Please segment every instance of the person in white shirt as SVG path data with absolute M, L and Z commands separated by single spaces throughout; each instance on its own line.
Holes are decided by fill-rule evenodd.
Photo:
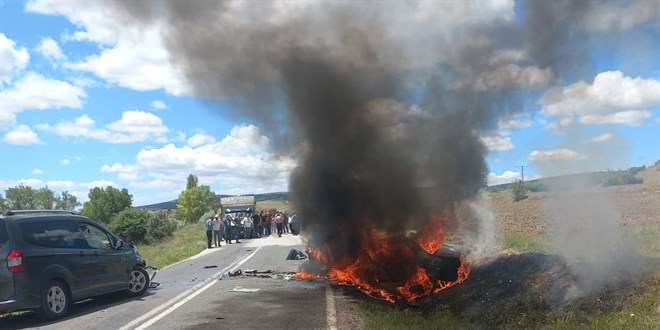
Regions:
M 244 238 L 252 238 L 252 229 L 253 225 L 252 220 L 249 213 L 246 213 L 241 223 L 243 227 L 244 233 Z
M 215 243 L 216 248 L 221 246 L 221 242 L 224 230 L 224 225 L 220 214 L 216 214 L 214 219 L 213 222 L 213 236 Z

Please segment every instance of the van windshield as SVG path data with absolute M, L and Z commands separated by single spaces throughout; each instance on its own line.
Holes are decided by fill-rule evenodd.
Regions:
M 3 219 L 0 219 L 0 247 L 7 243 L 8 241 L 8 235 L 6 227 Z

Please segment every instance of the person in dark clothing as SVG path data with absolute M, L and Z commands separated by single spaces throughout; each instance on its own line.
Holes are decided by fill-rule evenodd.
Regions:
M 227 214 L 224 221 L 225 235 L 225 241 L 228 243 L 226 244 L 231 244 L 232 234 L 233 223 L 230 215 L 228 214 Z
M 209 217 L 206 221 L 205 224 L 207 240 L 207 248 L 212 248 L 212 244 L 213 226 L 213 218 Z
M 255 212 L 256 213 L 252 215 L 253 225 L 254 232 L 256 237 L 261 237 L 261 219 L 260 215 Z

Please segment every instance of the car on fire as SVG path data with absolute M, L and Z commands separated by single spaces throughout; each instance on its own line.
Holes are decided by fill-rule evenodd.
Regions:
M 6 211 L 0 215 L 0 314 L 8 312 L 24 310 L 35 310 L 46 319 L 57 319 L 65 316 L 71 303 L 107 293 L 122 291 L 128 296 L 138 296 L 144 294 L 150 283 L 150 276 L 146 269 L 146 262 L 134 246 L 123 241 L 101 225 L 89 218 L 73 212 L 63 211 L 27 210 L 29 211 Z

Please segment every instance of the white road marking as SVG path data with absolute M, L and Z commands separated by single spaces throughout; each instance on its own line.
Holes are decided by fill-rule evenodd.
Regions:
M 145 329 L 172 312 L 184 304 L 211 287 L 211 286 L 217 282 L 214 279 L 233 268 L 238 267 L 250 259 L 259 251 L 261 247 L 257 247 L 257 249 L 245 258 L 237 261 L 211 276 L 211 279 L 209 283 L 200 283 L 178 295 L 170 300 L 138 318 L 118 329 L 121 330 L 126 330 L 135 328 L 135 330 L 140 330 Z M 143 322 L 143 324 L 138 325 Z
M 327 322 L 328 330 L 337 330 L 336 311 L 333 291 L 331 286 L 326 286 L 326 304 Z

